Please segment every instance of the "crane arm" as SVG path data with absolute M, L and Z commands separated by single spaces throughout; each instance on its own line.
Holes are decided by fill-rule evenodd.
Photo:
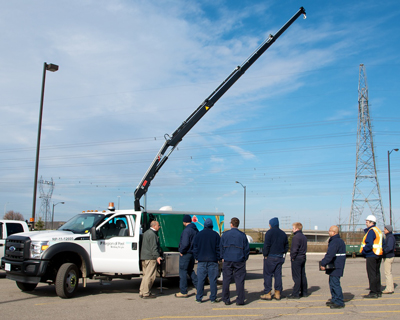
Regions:
M 306 15 L 305 9 L 301 7 L 292 18 L 285 23 L 276 33 L 275 35 L 270 35 L 244 62 L 241 66 L 237 66 L 232 72 L 199 106 L 175 131 L 171 136 L 165 135 L 166 140 L 154 159 L 135 191 L 135 210 L 140 212 L 140 199 L 147 191 L 152 180 L 167 160 L 170 155 L 184 137 L 195 125 L 214 105 L 250 67 L 290 26 L 301 14 Z

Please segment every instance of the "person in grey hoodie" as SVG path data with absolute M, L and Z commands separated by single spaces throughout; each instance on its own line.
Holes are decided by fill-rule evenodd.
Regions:
M 385 244 L 383 248 L 383 260 L 385 272 L 386 282 L 386 287 L 382 293 L 385 294 L 394 294 L 394 288 L 392 272 L 392 265 L 394 261 L 395 254 L 394 251 L 396 242 L 393 233 L 392 234 L 393 229 L 391 225 L 385 225 L 384 232 L 386 236 Z

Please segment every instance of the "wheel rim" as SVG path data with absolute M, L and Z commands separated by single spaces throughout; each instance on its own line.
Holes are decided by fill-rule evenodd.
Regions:
M 72 293 L 75 289 L 77 284 L 77 279 L 78 279 L 76 274 L 72 269 L 67 275 L 65 283 L 66 290 L 68 293 Z

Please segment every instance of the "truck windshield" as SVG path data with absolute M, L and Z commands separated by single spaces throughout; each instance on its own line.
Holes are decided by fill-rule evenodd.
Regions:
M 104 219 L 104 215 L 102 214 L 79 214 L 71 219 L 58 229 L 59 230 L 70 231 L 74 233 L 88 233 L 91 228 L 97 224 L 100 220 Z

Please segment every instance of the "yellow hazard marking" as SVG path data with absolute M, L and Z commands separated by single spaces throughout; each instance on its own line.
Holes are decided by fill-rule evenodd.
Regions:
M 205 110 L 206 108 L 207 112 L 210 108 L 211 107 L 205 106 Z
M 214 308 L 211 310 L 265 310 L 280 309 L 284 308 L 285 309 L 297 309 L 301 310 L 306 309 L 316 309 L 327 308 L 327 306 L 318 306 L 302 307 L 298 307 L 278 306 L 276 307 L 255 307 L 253 308 L 249 307 L 245 308 L 241 307 L 230 307 L 232 308 L 227 307 L 219 308 Z M 346 308 L 353 307 L 370 307 L 391 306 L 399 306 L 400 304 L 400 303 L 386 304 L 360 304 L 354 305 L 346 303 Z
M 400 313 L 400 310 L 386 310 L 382 311 L 369 311 L 359 312 L 362 313 Z
M 211 310 L 263 310 L 280 309 L 284 308 L 285 309 L 312 309 L 327 308 L 326 306 L 322 306 L 306 307 L 287 307 L 280 306 L 278 307 L 254 307 L 256 308 L 248 307 L 249 308 L 243 307 L 235 307 L 231 308 L 227 307 L 219 308 L 214 308 Z
M 278 316 L 307 316 L 324 315 L 335 315 L 344 314 L 344 312 L 331 312 L 327 313 L 304 313 L 286 314 L 278 314 Z
M 208 318 L 222 318 L 241 317 L 261 317 L 265 315 L 259 314 L 255 314 L 253 315 L 213 315 L 207 316 L 203 315 L 195 316 L 164 316 L 148 318 L 141 319 L 143 320 L 162 319 L 190 319 L 201 318 L 199 319 Z

